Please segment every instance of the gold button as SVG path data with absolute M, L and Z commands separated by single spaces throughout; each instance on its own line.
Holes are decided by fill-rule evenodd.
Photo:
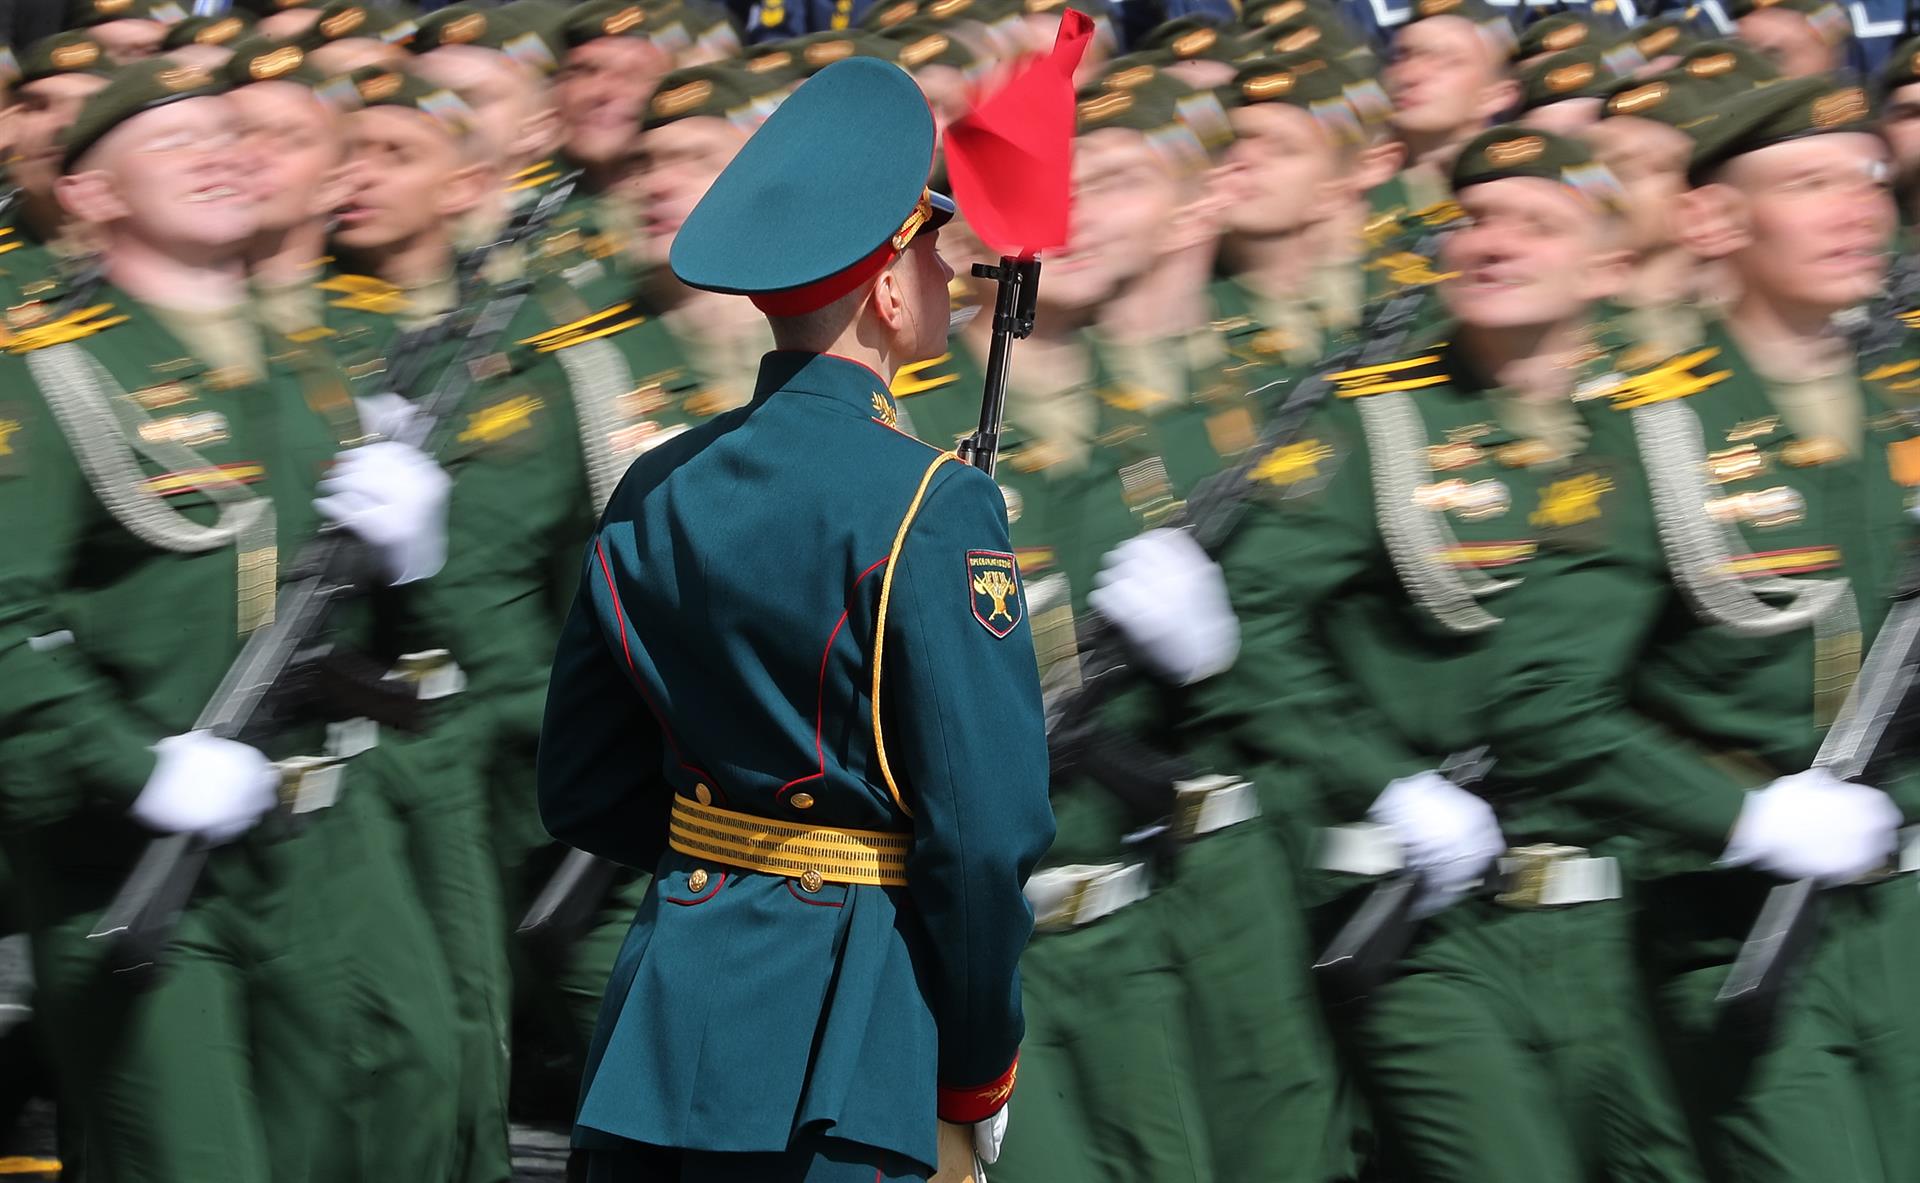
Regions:
M 809 794 L 803 792 L 794 794 L 790 799 L 791 804 L 795 809 L 804 810 L 809 809 L 815 804 L 815 799 Z
M 710 805 L 712 801 L 712 792 L 709 787 L 704 784 L 697 784 L 695 791 L 695 798 L 698 803 L 702 805 Z
M 688 877 L 687 887 L 692 892 L 697 893 L 703 891 L 709 880 L 709 873 L 704 869 L 696 869 Z
M 803 890 L 811 894 L 820 892 L 824 884 L 824 878 L 818 870 L 809 869 L 803 873 L 800 879 L 800 884 Z

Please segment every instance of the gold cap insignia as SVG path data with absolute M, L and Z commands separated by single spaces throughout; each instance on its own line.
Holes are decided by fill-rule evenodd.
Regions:
M 299 67 L 304 59 L 304 52 L 296 46 L 288 45 L 255 58 L 248 67 L 249 76 L 259 82 L 281 77 Z
M 1133 101 L 1132 96 L 1124 92 L 1110 92 L 1082 102 L 1078 108 L 1078 115 L 1081 121 L 1088 123 L 1098 123 L 1114 118 L 1130 109 Z
M 920 66 L 944 53 L 949 46 L 949 40 L 944 34 L 934 33 L 921 38 L 902 49 L 899 56 L 901 64 L 911 69 Z
M 95 11 L 100 14 L 107 15 L 119 14 L 131 8 L 133 0 L 95 0 Z
M 358 85 L 360 96 L 366 102 L 381 102 L 398 93 L 404 83 L 402 77 L 399 73 L 389 72 L 362 80 Z
M 281 10 L 290 9 L 301 5 L 304 0 L 274 0 L 276 7 Z
M 1555 69 L 1547 73 L 1545 80 L 1549 92 L 1557 94 L 1576 89 L 1591 82 L 1597 73 L 1593 63 L 1579 62 Z
M 1304 12 L 1306 8 L 1305 0 L 1287 0 L 1287 2 L 1272 7 L 1261 14 L 1260 20 L 1261 26 L 1269 27 L 1290 20 Z
M 927 9 L 928 15 L 936 19 L 943 20 L 958 13 L 965 11 L 972 4 L 972 0 L 936 0 Z
M 1655 31 L 1641 39 L 1638 46 L 1643 56 L 1650 58 L 1658 56 L 1672 46 L 1680 38 L 1680 31 L 1672 26 Z
M 1247 80 L 1242 85 L 1243 95 L 1249 99 L 1260 101 L 1289 93 L 1295 85 L 1295 78 L 1292 72 L 1283 71 L 1256 76 Z
M 162 71 L 156 77 L 158 82 L 169 91 L 182 91 L 210 85 L 213 79 L 206 69 L 196 66 L 182 66 Z
M 774 51 L 749 59 L 746 64 L 749 71 L 756 73 L 767 73 L 784 68 L 791 63 L 791 55 L 785 51 Z
M 702 103 L 712 94 L 713 84 L 707 79 L 697 79 L 656 95 L 652 103 L 652 109 L 655 114 L 664 117 L 672 117 L 685 113 Z
M 1418 7 L 1418 14 L 1423 17 L 1429 17 L 1449 13 L 1461 6 L 1463 0 L 1420 0 Z
M 1193 30 L 1175 39 L 1171 46 L 1175 55 L 1181 58 L 1189 58 L 1208 51 L 1218 40 L 1218 31 L 1211 28 L 1203 28 Z
M 1664 82 L 1655 82 L 1618 94 L 1610 101 L 1610 110 L 1616 115 L 1631 115 L 1641 110 L 1658 105 L 1668 97 L 1671 88 Z
M 644 10 L 636 5 L 626 7 L 606 18 L 602 25 L 603 32 L 610 37 L 624 34 L 643 23 L 645 16 Z
M 232 39 L 242 31 L 244 25 L 239 19 L 230 17 L 216 22 L 197 33 L 194 38 L 195 44 L 212 45 L 221 45 Z
M 1516 139 L 1488 145 L 1484 151 L 1485 157 L 1489 163 L 1499 167 L 1510 167 L 1528 163 L 1540 157 L 1546 148 L 1546 141 L 1538 136 L 1527 136 Z
M 50 62 L 59 70 L 74 70 L 83 69 L 96 63 L 102 55 L 99 47 L 91 41 L 84 41 L 56 48 L 50 55 Z
M 1732 53 L 1724 52 L 1701 57 L 1687 63 L 1686 69 L 1690 75 L 1700 78 L 1714 78 L 1727 74 L 1735 68 L 1736 60 Z
M 1296 52 L 1311 47 L 1322 39 L 1322 30 L 1316 26 L 1308 26 L 1286 36 L 1277 43 L 1277 48 L 1284 52 Z
M 446 44 L 463 44 L 473 42 L 485 34 L 487 29 L 487 19 L 484 13 L 474 12 L 460 17 L 444 26 L 441 32 L 440 41 Z
M 366 23 L 367 15 L 365 8 L 352 7 L 333 14 L 320 22 L 319 27 L 322 34 L 331 41 L 344 38 Z
M 1916 52 L 1910 59 L 1908 68 L 1910 72 L 1920 75 L 1920 52 Z
M 1588 29 L 1586 25 L 1576 23 L 1555 31 L 1544 38 L 1543 45 L 1549 51 L 1558 52 L 1573 48 L 1583 43 L 1587 39 Z
M 1114 73 L 1106 78 L 1103 83 L 1104 87 L 1109 90 L 1132 90 L 1151 81 L 1155 73 L 1155 68 L 1150 65 L 1137 65 Z
M 917 10 L 918 5 L 917 0 L 902 0 L 902 2 L 891 6 L 883 10 L 876 20 L 880 28 L 890 28 L 912 17 Z
M 852 56 L 856 50 L 854 44 L 848 40 L 834 40 L 817 43 L 809 46 L 803 52 L 804 60 L 811 66 L 819 68 Z
M 1810 114 L 1814 127 L 1825 128 L 1866 119 L 1870 111 L 1863 89 L 1856 87 L 1840 90 L 1816 100 L 1811 105 Z

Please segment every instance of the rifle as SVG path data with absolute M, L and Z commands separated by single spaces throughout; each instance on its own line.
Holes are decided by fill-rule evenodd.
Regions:
M 335 606 L 377 585 L 371 551 L 350 534 L 328 528 L 298 554 L 277 594 L 274 619 L 251 635 L 193 725 L 223 738 L 258 745 L 277 732 L 321 687 L 357 695 L 359 705 L 379 710 L 392 707 L 391 722 L 418 728 L 425 721 L 419 704 L 404 710 L 389 692 L 377 693 L 385 673 L 369 674 L 370 662 L 352 663 L 322 637 Z M 173 933 L 212 850 L 197 834 L 172 834 L 151 840 L 87 939 L 108 943 L 103 963 L 108 972 L 144 989 L 155 982 Z M 525 277 L 501 287 L 469 323 L 460 351 L 394 438 L 432 454 L 442 422 L 462 399 L 532 288 Z M 525 240 L 556 213 L 572 188 L 564 183 L 549 191 L 526 216 L 513 220 L 487 252 Z M 412 365 L 394 367 L 393 376 L 413 378 L 423 357 L 408 357 Z M 414 337 L 417 347 L 434 342 L 433 334 Z
M 1404 867 L 1383 877 L 1313 963 L 1312 972 L 1328 1005 L 1333 1006 L 1364 1002 L 1384 982 L 1406 951 L 1421 921 L 1413 912 L 1424 880 L 1416 870 Z M 1439 773 L 1462 788 L 1472 789 L 1485 779 L 1493 763 L 1485 746 L 1451 755 L 1439 766 Z
M 1912 728 L 1908 712 L 1914 707 L 1920 676 L 1920 555 L 1910 558 L 1892 607 L 1851 688 L 1839 722 L 1828 733 L 1812 763 L 1841 779 L 1870 782 L 1900 750 Z M 1760 1043 L 1770 1039 L 1785 997 L 1816 942 L 1824 910 L 1821 892 L 1812 880 L 1799 880 L 1771 888 L 1716 998 L 1724 1028 Z
M 1888 725 L 1913 706 L 1915 683 L 1920 680 L 1920 555 L 1911 557 L 1893 597 L 1895 601 L 1851 688 L 1839 721 L 1828 733 L 1812 763 L 1844 780 L 1870 779 L 1894 754 L 1890 736 L 1909 733 L 1911 726 L 1893 729 Z M 1762 1042 L 1770 1037 L 1784 998 L 1816 939 L 1823 911 L 1821 897 L 1813 881 L 1801 880 L 1771 888 L 1716 998 L 1724 1027 Z M 1920 256 L 1902 255 L 1889 275 L 1887 290 L 1860 319 L 1852 336 L 1862 372 L 1869 368 L 1866 362 L 1898 349 L 1908 330 L 1898 315 L 1920 303 Z M 1911 20 L 1920 4 L 1909 0 L 1906 10 Z
M 1028 338 L 1034 326 L 1040 260 L 1002 256 L 997 265 L 974 263 L 972 275 L 997 281 L 993 326 L 985 378 L 981 416 L 976 433 L 961 442 L 957 452 L 962 460 L 991 476 L 995 474 L 1001 429 L 1003 424 L 1012 341 Z

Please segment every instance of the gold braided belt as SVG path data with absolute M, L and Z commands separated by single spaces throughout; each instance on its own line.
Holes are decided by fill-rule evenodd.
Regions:
M 912 834 L 846 829 L 789 823 L 719 808 L 676 795 L 672 804 L 668 846 L 682 854 L 759 872 L 801 879 L 810 891 L 825 882 L 885 886 L 907 886 L 906 859 L 912 843 Z

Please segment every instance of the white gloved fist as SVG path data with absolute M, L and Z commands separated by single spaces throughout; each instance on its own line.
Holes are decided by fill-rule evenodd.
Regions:
M 981 1166 L 990 1166 L 998 1161 L 1008 1122 L 1010 1103 L 991 1116 L 973 1124 L 974 1152 Z
M 1487 801 L 1431 770 L 1390 782 L 1368 810 L 1368 819 L 1388 827 L 1402 847 L 1407 866 L 1421 874 L 1424 885 L 1416 909 L 1423 915 L 1436 914 L 1470 891 L 1507 847 L 1496 817 Z
M 158 758 L 155 768 L 130 810 L 134 819 L 162 832 L 196 834 L 215 844 L 228 842 L 247 831 L 277 804 L 278 772 L 264 755 L 248 745 L 220 738 L 202 730 L 162 739 L 155 747 Z
M 1230 669 L 1239 652 L 1240 628 L 1230 605 L 1222 571 L 1187 532 L 1176 529 L 1154 529 L 1126 541 L 1105 556 L 1087 604 L 1113 624 L 1153 672 L 1180 685 L 1190 685 Z
M 323 496 L 313 503 L 323 518 L 354 533 L 379 553 L 391 586 L 431 578 L 445 563 L 447 548 L 447 513 L 451 480 L 430 457 L 408 445 L 392 441 L 381 441 L 341 453 L 334 468 L 318 486 Z
M 1790 880 L 1813 879 L 1824 885 L 1846 883 L 1886 866 L 1896 848 L 1901 815 L 1893 801 L 1878 789 L 1841 781 L 1824 770 L 1814 769 L 1777 779 L 1764 788 L 1748 793 L 1721 862 L 1729 866 L 1751 865 Z
M 389 391 L 355 398 L 357 412 L 364 431 L 386 439 L 396 439 L 411 424 L 418 411 L 411 401 L 397 393 Z

